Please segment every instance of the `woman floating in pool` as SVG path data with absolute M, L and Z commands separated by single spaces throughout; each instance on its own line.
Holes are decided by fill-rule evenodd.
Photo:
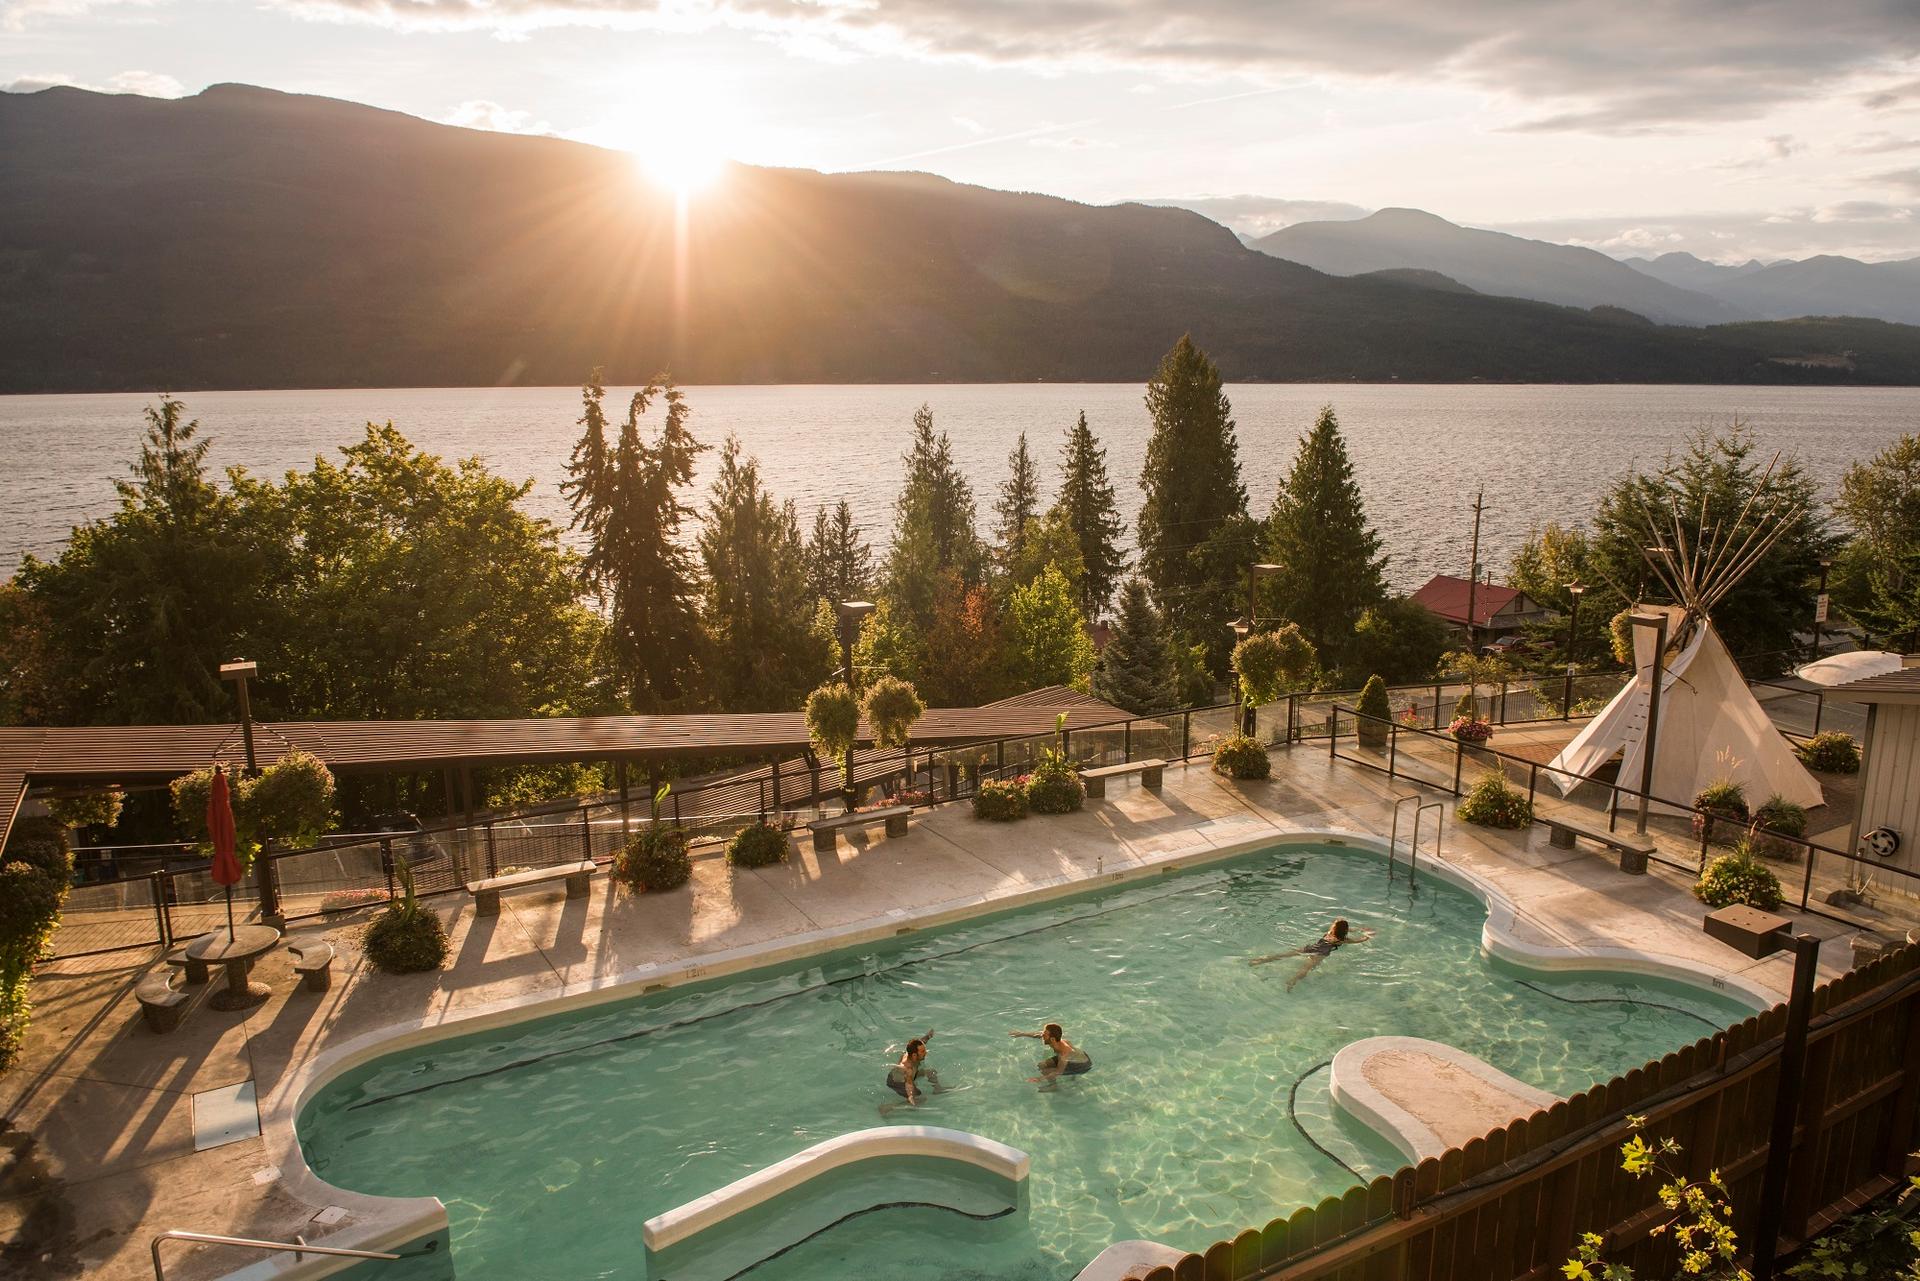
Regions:
M 1373 929 L 1363 929 L 1357 937 L 1352 936 L 1349 922 L 1344 918 L 1338 918 L 1319 939 L 1302 947 L 1253 959 L 1250 964 L 1255 966 L 1292 956 L 1305 956 L 1307 960 L 1285 985 L 1289 992 L 1309 973 L 1341 946 L 1366 942 L 1375 935 Z
M 1056 1089 L 1059 1077 L 1083 1075 L 1093 1067 L 1090 1056 L 1083 1050 L 1065 1040 L 1061 1026 L 1056 1023 L 1047 1023 L 1041 1032 L 1012 1031 L 1011 1037 L 1041 1039 L 1053 1053 L 1052 1057 L 1037 1064 L 1041 1075 L 1028 1080 L 1041 1084 L 1043 1090 Z
M 923 1066 L 928 1053 L 926 1043 L 931 1040 L 935 1030 L 929 1029 L 923 1037 L 909 1040 L 897 1063 L 889 1070 L 886 1081 L 888 1087 L 907 1101 L 910 1106 L 919 1106 L 923 1093 L 918 1082 L 923 1078 L 934 1093 L 945 1092 L 936 1070 Z M 900 1105 L 883 1103 L 879 1110 L 884 1117 Z

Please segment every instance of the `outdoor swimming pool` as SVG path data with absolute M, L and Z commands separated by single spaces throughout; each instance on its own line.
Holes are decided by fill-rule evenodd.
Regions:
M 1323 1065 L 1347 1042 L 1384 1033 L 1428 1037 L 1466 1049 L 1521 1080 L 1559 1094 L 1572 1093 L 1746 1016 L 1747 1007 L 1706 990 L 1650 980 L 1519 974 L 1482 955 L 1480 900 L 1429 875 L 1412 897 L 1374 852 L 1293 843 L 1226 862 L 792 964 L 409 1049 L 359 1067 L 322 1087 L 300 1116 L 299 1137 L 312 1170 L 330 1183 L 370 1194 L 441 1197 L 451 1219 L 454 1263 L 461 1281 L 643 1277 L 642 1221 L 833 1136 L 888 1123 L 921 1123 L 984 1135 L 1032 1155 L 1024 1206 L 1010 1214 L 907 1207 L 860 1214 L 750 1269 L 757 1281 L 817 1281 L 909 1266 L 917 1278 L 1066 1279 L 1112 1241 L 1142 1236 L 1193 1250 L 1400 1165 L 1396 1152 L 1330 1104 Z M 884 1074 L 906 1039 L 937 1028 L 929 1062 L 953 1090 L 883 1120 Z M 1041 1046 L 1007 1036 L 1053 1019 L 1094 1057 L 1096 1070 L 1045 1094 L 1029 1083 Z M 1379 931 L 1369 944 L 1342 949 L 1288 994 L 1292 959 L 1250 970 L 1248 958 L 1310 942 L 1338 914 Z

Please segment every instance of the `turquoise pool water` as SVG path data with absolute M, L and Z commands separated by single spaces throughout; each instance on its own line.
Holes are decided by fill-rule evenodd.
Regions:
M 978 1133 L 1030 1152 L 1033 1167 L 1021 1213 L 988 1219 L 916 1207 L 861 1214 L 751 1269 L 755 1281 L 815 1281 L 909 1266 L 917 1278 L 1063 1280 L 1112 1241 L 1140 1236 L 1198 1249 L 1400 1164 L 1392 1149 L 1330 1106 L 1323 1064 L 1352 1039 L 1392 1033 L 1456 1044 L 1525 1081 L 1560 1094 L 1579 1090 L 1745 1016 L 1742 1005 L 1703 990 L 1646 980 L 1522 975 L 1487 959 L 1478 944 L 1485 912 L 1477 898 L 1429 877 L 1411 897 L 1372 852 L 1291 844 L 1234 861 L 735 978 L 538 1020 L 386 1057 L 328 1084 L 301 1114 L 299 1135 L 311 1167 L 330 1183 L 372 1194 L 441 1197 L 451 1215 L 454 1261 L 461 1281 L 644 1277 L 641 1222 L 829 1137 L 884 1123 L 925 1123 Z M 930 1061 L 953 1091 L 882 1120 L 885 1072 L 905 1040 L 936 1027 Z M 1095 1059 L 1095 1070 L 1045 1094 L 1029 1083 L 1040 1045 L 1007 1036 L 1053 1019 Z M 1378 930 L 1371 943 L 1342 949 L 1288 993 L 1293 960 L 1250 969 L 1249 958 L 1310 942 L 1337 914 Z

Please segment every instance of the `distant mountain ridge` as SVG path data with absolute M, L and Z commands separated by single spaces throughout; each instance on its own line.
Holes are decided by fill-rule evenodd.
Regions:
M 1802 260 L 1762 264 L 1755 260 L 1735 267 L 1705 262 L 1689 254 L 1673 253 L 1653 259 L 1626 259 L 1626 265 L 1652 278 L 1709 295 L 1757 319 L 1783 319 L 1812 315 L 1860 316 L 1920 325 L 1920 257 L 1872 264 L 1844 256 L 1822 255 Z
M 225 84 L 176 101 L 62 88 L 0 96 L 0 392 L 576 383 L 597 366 L 613 384 L 637 382 L 666 367 L 685 383 L 1141 380 L 1186 331 L 1236 380 L 1920 383 L 1920 329 L 1867 322 L 1774 323 L 1680 330 L 1646 323 L 1627 301 L 1575 308 L 1496 295 L 1445 265 L 1379 263 L 1380 275 L 1343 278 L 1246 248 L 1225 228 L 1187 210 L 1130 204 L 1099 208 L 1048 196 L 987 190 L 920 173 L 837 173 L 736 166 L 681 219 L 672 196 L 640 182 L 632 156 L 562 140 L 465 130 L 341 101 Z M 1613 263 L 1647 298 L 1685 293 Z

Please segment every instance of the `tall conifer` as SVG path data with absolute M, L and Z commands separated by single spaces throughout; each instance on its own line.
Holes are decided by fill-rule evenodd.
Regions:
M 871 592 L 873 585 L 872 553 L 847 501 L 842 498 L 830 512 L 823 504 L 818 508 L 806 552 L 807 585 L 810 596 L 835 602 L 861 599 Z
M 951 442 L 946 433 L 935 431 L 931 407 L 924 405 L 914 414 L 914 439 L 905 457 L 906 479 L 895 505 L 895 527 L 887 562 L 886 591 L 912 625 L 923 631 L 931 616 L 936 578 L 945 571 L 954 572 L 967 587 L 979 582 L 985 573 L 986 552 L 975 527 L 976 509 L 972 489 L 953 460 Z
M 1005 574 L 1023 559 L 1029 523 L 1035 520 L 1039 512 L 1038 475 L 1028 445 L 1026 433 L 1022 431 L 1009 458 L 1009 474 L 1002 484 L 994 507 L 996 518 L 993 534 L 995 562 L 1000 573 Z
M 1119 543 L 1126 527 L 1118 514 L 1114 491 L 1106 470 L 1105 451 L 1091 431 L 1083 410 L 1069 432 L 1062 452 L 1060 493 L 1051 512 L 1062 516 L 1078 541 L 1082 570 L 1080 593 L 1082 611 L 1090 620 L 1099 617 L 1109 605 L 1118 576 L 1126 567 L 1126 558 Z
M 1144 583 L 1137 577 L 1128 579 L 1120 591 L 1117 614 L 1108 639 L 1094 667 L 1091 685 L 1093 695 L 1122 709 L 1141 715 L 1178 706 L 1175 652 L 1164 620 L 1154 609 Z
M 1145 400 L 1154 424 L 1140 481 L 1146 496 L 1139 519 L 1140 568 L 1160 609 L 1184 631 L 1212 642 L 1215 630 L 1223 630 L 1227 618 L 1206 616 L 1243 566 L 1230 566 L 1221 553 L 1227 545 L 1214 539 L 1235 518 L 1246 517 L 1246 495 L 1239 473 L 1235 427 L 1217 366 L 1184 334 L 1147 384 Z
M 1267 523 L 1266 552 L 1281 571 L 1269 580 L 1260 610 L 1294 622 L 1330 666 L 1351 649 L 1354 626 L 1365 610 L 1386 600 L 1384 573 L 1387 558 L 1379 554 L 1380 538 L 1370 527 L 1334 409 L 1329 405 L 1322 409 L 1312 429 L 1300 442 L 1291 470 L 1279 486 Z

